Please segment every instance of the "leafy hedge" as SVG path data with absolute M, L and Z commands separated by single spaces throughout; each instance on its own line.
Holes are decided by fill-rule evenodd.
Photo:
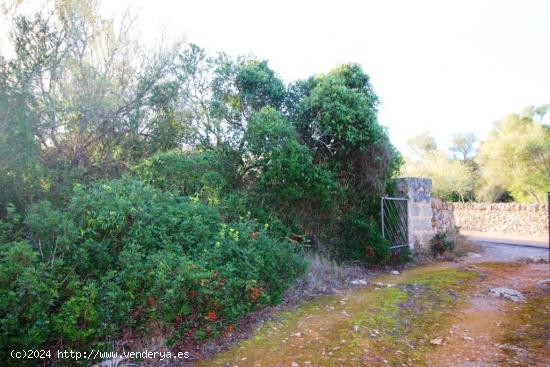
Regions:
M 66 348 L 107 347 L 109 342 L 119 338 L 123 328 L 143 329 L 153 322 L 160 322 L 176 335 L 190 333 L 197 337 L 216 336 L 245 313 L 259 306 L 279 301 L 284 291 L 305 268 L 305 264 L 288 243 L 273 238 L 266 225 L 252 221 L 223 224 L 218 211 L 193 199 L 158 190 L 137 180 L 124 178 L 96 184 L 88 188 L 78 187 L 65 211 L 56 210 L 46 201 L 31 207 L 22 225 L 29 234 L 28 241 L 9 242 L 0 248 L 0 361 L 6 364 L 9 359 L 8 350 L 14 348 L 47 348 L 58 344 Z

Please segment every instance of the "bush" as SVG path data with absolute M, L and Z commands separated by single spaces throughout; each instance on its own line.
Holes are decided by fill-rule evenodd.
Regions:
M 245 313 L 259 306 L 279 302 L 284 291 L 305 268 L 304 262 L 289 244 L 273 238 L 268 227 L 252 220 L 224 224 L 216 209 L 204 205 L 198 200 L 163 192 L 139 181 L 125 178 L 99 183 L 88 188 L 77 187 L 67 210 L 57 210 L 45 201 L 30 208 L 25 221 L 32 243 L 5 244 L 0 251 L 0 311 L 2 330 L 2 351 L 17 346 L 28 348 L 46 348 L 54 343 L 62 343 L 65 348 L 106 347 L 109 340 L 117 340 L 123 328 L 146 331 L 150 323 L 159 322 L 176 333 L 165 337 L 186 333 L 214 337 Z M 2 355 L 3 362 L 9 357 Z
M 263 109 L 252 117 L 247 126 L 245 137 L 248 149 L 252 157 L 252 164 L 246 168 L 254 176 L 251 195 L 258 197 L 260 202 L 265 202 L 269 208 L 273 209 L 288 225 L 297 224 L 297 228 L 303 225 L 306 218 L 318 216 L 335 206 L 335 200 L 339 187 L 331 172 L 323 165 L 314 162 L 313 154 L 306 145 L 299 142 L 295 126 L 281 113 L 269 107 Z
M 358 260 L 365 263 L 383 265 L 389 263 L 391 257 L 390 244 L 386 239 L 382 238 L 378 227 L 378 223 L 372 218 L 356 212 L 352 212 L 347 215 L 344 224 L 341 235 L 344 241 L 339 247 L 340 257 L 349 260 Z
M 430 249 L 434 257 L 440 256 L 447 252 L 449 252 L 453 250 L 455 246 L 455 242 L 454 238 L 453 233 L 448 231 L 444 232 L 438 232 L 434 235 L 430 241 Z
M 0 250 L 0 364 L 14 363 L 9 354 L 12 349 L 24 350 L 45 346 L 52 332 L 50 310 L 58 297 L 58 284 L 50 279 L 45 265 L 39 261 L 38 255 L 27 242 L 5 243 Z M 28 361 L 19 360 L 16 364 L 33 364 Z
M 213 150 L 183 152 L 172 151 L 159 153 L 145 160 L 133 168 L 132 172 L 143 181 L 164 191 L 173 191 L 186 196 L 197 196 L 205 202 L 212 204 L 218 203 L 223 195 L 232 189 L 236 181 L 238 156 L 231 151 Z
M 391 250 L 389 264 L 394 265 L 401 265 L 411 261 L 412 257 L 412 253 L 410 247 L 406 246 L 407 247 L 403 247 Z

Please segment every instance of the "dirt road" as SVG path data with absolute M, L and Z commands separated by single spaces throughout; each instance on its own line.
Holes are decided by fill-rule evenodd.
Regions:
M 338 294 L 307 301 L 295 309 L 278 314 L 273 321 L 266 322 L 251 337 L 211 360 L 202 362 L 198 366 L 327 366 L 550 366 L 550 284 L 544 285 L 541 281 L 550 277 L 547 264 L 530 261 L 518 261 L 520 257 L 538 258 L 546 255 L 531 250 L 503 249 L 486 244 L 482 257 L 471 256 L 458 262 L 449 262 L 415 268 L 398 275 L 388 275 L 371 279 L 367 286 L 347 290 Z M 520 292 L 524 298 L 517 302 L 493 295 L 489 292 L 495 288 L 510 288 Z

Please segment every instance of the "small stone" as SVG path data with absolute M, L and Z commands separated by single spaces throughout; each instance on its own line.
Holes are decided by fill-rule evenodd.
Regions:
M 298 338 L 302 337 L 302 333 L 300 332 L 295 333 L 290 335 L 294 337 L 300 337 Z
M 291 367 L 300 367 L 299 364 L 294 361 L 291 363 Z
M 483 256 L 477 253 L 469 252 L 467 254 L 468 257 L 476 258 L 480 258 Z
M 467 336 L 463 336 L 463 339 L 467 341 L 473 342 L 475 340 L 471 337 Z
M 494 296 L 495 297 L 502 297 L 506 299 L 508 299 L 514 302 L 521 302 L 525 300 L 525 298 L 522 294 L 522 293 L 516 290 L 509 288 L 503 288 L 499 287 L 501 288 L 494 288 L 490 290 L 490 295 Z
M 437 345 L 441 345 L 443 341 L 443 339 L 441 338 L 437 338 L 430 340 L 430 344 Z
M 550 286 L 550 278 L 545 278 L 547 279 L 538 280 L 536 284 L 540 286 Z
M 390 272 L 392 273 L 390 274 L 399 275 L 400 273 L 400 272 L 396 270 L 394 270 Z
M 357 280 L 352 280 L 351 283 L 353 285 L 366 285 L 368 284 L 367 280 L 363 279 L 355 279 Z

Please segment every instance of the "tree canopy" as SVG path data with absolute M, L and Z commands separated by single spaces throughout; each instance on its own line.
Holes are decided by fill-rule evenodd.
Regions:
M 509 191 L 516 200 L 522 202 L 544 202 L 550 183 L 550 127 L 541 123 L 542 118 L 547 108 L 538 108 L 531 107 L 520 113 L 511 114 L 497 123 L 487 139 L 481 143 L 479 155 L 476 160 L 481 168 L 483 185 L 480 190 L 487 200 L 494 200 L 505 190 Z
M 426 132 L 409 139 L 410 154 L 402 171 L 404 175 L 425 176 L 433 178 L 434 193 L 448 200 L 507 201 L 530 202 L 543 203 L 550 185 L 550 127 L 542 123 L 544 117 L 549 108 L 547 104 L 539 107 L 529 106 L 520 113 L 513 113 L 497 123 L 486 139 L 478 143 L 477 137 L 473 133 L 454 134 L 449 155 L 438 149 L 435 139 Z

